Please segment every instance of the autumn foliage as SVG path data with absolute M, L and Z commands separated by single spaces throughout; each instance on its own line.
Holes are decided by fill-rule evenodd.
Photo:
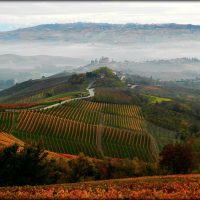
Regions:
M 160 163 L 161 167 L 165 169 L 169 173 L 178 174 L 183 173 L 183 174 L 191 172 L 194 166 L 194 154 L 192 148 L 192 146 L 188 144 L 168 144 L 170 145 L 166 145 L 160 155 L 161 155 L 161 158 Z
M 7 104 L 0 104 L 0 109 L 17 109 L 28 108 L 33 107 L 38 105 L 39 104 L 33 102 L 31 103 L 21 103 Z
M 89 182 L 74 184 L 57 185 L 45 186 L 37 186 L 33 187 L 29 186 L 19 187 L 10 187 L 0 188 L 0 197 L 4 199 L 199 199 L 200 197 L 200 175 L 176 175 L 172 176 L 163 176 L 136 178 L 111 180 L 107 181 Z

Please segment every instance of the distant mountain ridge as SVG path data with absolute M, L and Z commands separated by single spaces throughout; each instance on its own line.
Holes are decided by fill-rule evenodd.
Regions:
M 172 23 L 168 24 L 136 24 L 132 23 L 126 24 L 119 24 L 97 23 L 84 23 L 78 22 L 80 23 L 54 24 L 45 24 L 32 27 L 14 30 L 15 31 L 0 32 L 0 41 L 36 41 L 53 42 L 57 41 L 79 43 L 97 42 L 113 44 L 117 43 L 122 44 L 127 44 L 130 42 L 147 42 L 173 40 L 183 40 L 189 37 L 191 39 L 196 40 L 200 40 L 200 25 L 184 24 L 176 24 Z

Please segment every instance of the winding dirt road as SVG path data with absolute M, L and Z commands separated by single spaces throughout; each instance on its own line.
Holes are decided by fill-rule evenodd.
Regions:
M 92 86 L 93 82 L 92 82 L 88 85 L 87 89 L 89 93 L 89 96 L 75 98 L 62 101 L 62 102 L 51 105 L 40 109 L 40 110 L 44 110 L 59 106 L 60 105 L 64 104 L 71 101 L 85 99 L 93 97 L 95 93 L 95 88 L 89 88 Z

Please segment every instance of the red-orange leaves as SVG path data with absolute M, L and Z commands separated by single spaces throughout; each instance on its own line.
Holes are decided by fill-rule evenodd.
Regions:
M 0 188 L 0 199 L 122 199 L 126 198 L 135 199 L 200 199 L 200 175 L 173 175 L 169 176 L 158 177 L 160 176 L 150 177 L 133 178 L 125 179 L 120 179 L 104 181 L 95 181 L 72 184 L 60 185 L 40 186 L 30 187 L 32 186 L 16 187 L 10 187 L 8 188 L 4 187 Z

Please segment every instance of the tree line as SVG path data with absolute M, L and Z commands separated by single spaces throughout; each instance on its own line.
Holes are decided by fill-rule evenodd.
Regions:
M 88 157 L 81 153 L 78 158 L 69 160 L 59 159 L 49 159 L 48 154 L 42 147 L 41 143 L 38 144 L 26 145 L 23 149 L 16 144 L 4 149 L 0 152 L 0 186 L 29 185 L 37 185 L 61 183 L 77 182 L 91 180 L 100 180 L 117 178 L 121 178 L 145 176 L 169 174 L 190 173 L 196 168 L 197 171 L 197 163 L 190 144 L 166 145 L 160 155 L 160 161 L 155 163 L 146 163 L 136 158 L 132 160 L 128 159 L 106 158 L 100 160 Z

